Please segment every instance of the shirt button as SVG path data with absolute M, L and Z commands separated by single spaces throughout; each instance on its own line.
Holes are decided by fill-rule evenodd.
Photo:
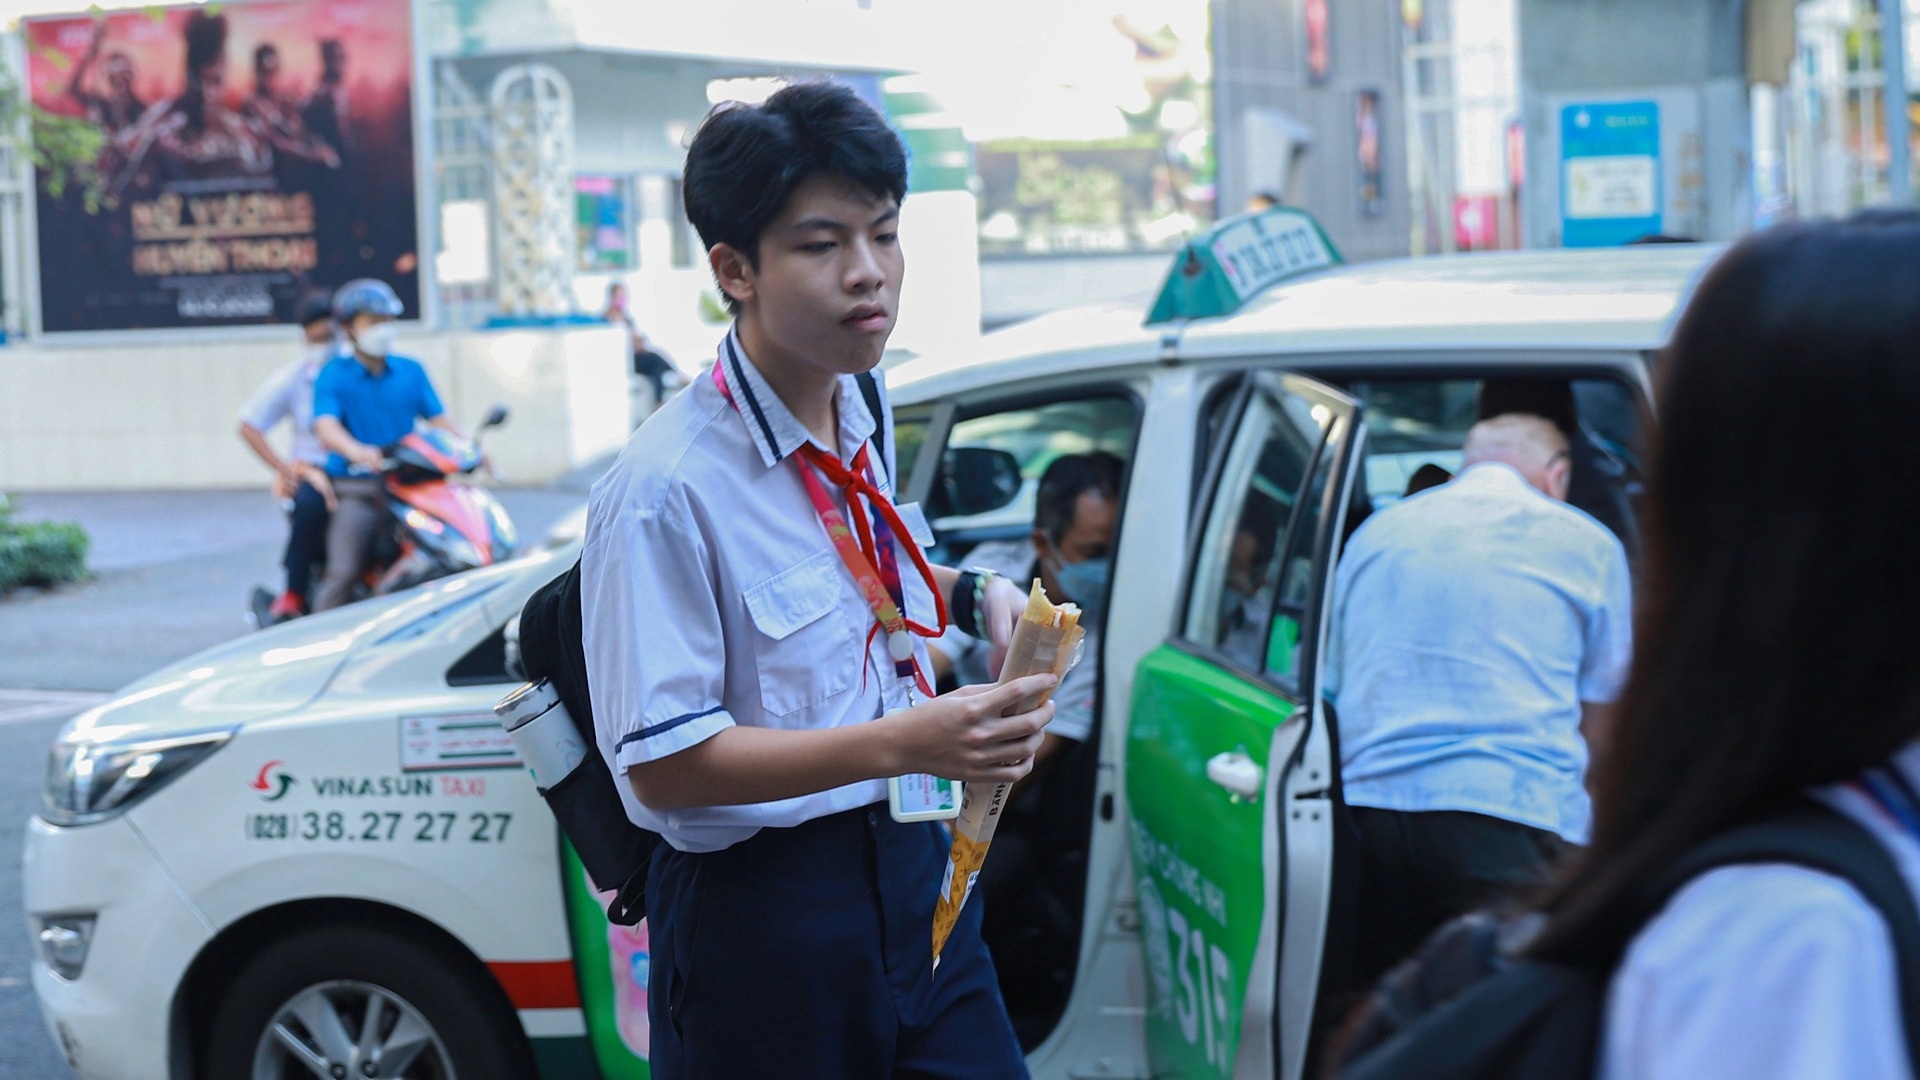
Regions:
M 878 827 L 879 823 L 879 816 L 877 812 L 870 811 L 867 816 L 867 820 L 870 827 Z

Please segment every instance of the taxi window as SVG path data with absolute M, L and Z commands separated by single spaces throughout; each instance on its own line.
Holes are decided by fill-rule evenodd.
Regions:
M 1435 466 L 1450 475 L 1459 470 L 1466 433 L 1476 421 L 1479 379 L 1362 382 L 1351 385 L 1352 392 L 1366 402 L 1367 449 L 1364 474 L 1366 492 L 1374 509 L 1403 499 L 1426 466 Z
M 1293 394 L 1254 392 L 1226 454 L 1199 555 L 1184 633 L 1188 641 L 1214 651 L 1241 668 L 1290 680 L 1294 671 L 1303 611 L 1312 578 L 1313 538 L 1330 455 L 1327 436 L 1332 414 Z
M 1103 451 L 1123 456 L 1131 450 L 1136 412 L 1132 399 L 1118 395 L 1063 401 L 969 417 L 954 424 L 948 447 L 987 447 L 1011 452 L 1019 463 L 1023 477 L 1035 481 L 1057 457 Z
M 899 410 L 894 415 L 894 431 L 895 455 L 900 486 L 904 486 L 908 479 L 914 475 L 914 469 L 930 426 L 931 412 L 923 408 L 912 410 Z
M 953 559 L 964 555 L 969 548 L 987 541 L 1019 541 L 1028 536 L 1032 527 L 1039 479 L 1053 462 L 1068 454 L 1110 453 L 1125 460 L 1132 452 L 1139 409 L 1131 396 L 1114 394 L 1042 403 L 971 415 L 954 423 L 929 502 L 940 554 Z M 1002 505 L 965 514 L 948 513 L 943 491 L 958 460 L 955 450 L 991 450 L 1010 458 L 1018 478 L 1010 478 L 1009 500 Z
M 1307 487 L 1288 533 L 1287 549 L 1275 566 L 1274 624 L 1267 632 L 1261 670 L 1288 684 L 1297 682 L 1301 638 L 1315 573 L 1314 554 L 1329 479 L 1333 470 L 1335 451 L 1331 441 L 1323 441 Z

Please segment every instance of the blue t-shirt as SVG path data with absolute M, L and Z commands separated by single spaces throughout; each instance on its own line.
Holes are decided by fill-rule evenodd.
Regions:
M 313 417 L 331 416 L 339 421 L 353 438 L 369 446 L 382 447 L 395 443 L 413 431 L 417 419 L 433 419 L 445 411 L 423 367 L 418 362 L 401 356 L 387 356 L 384 373 L 376 377 L 353 356 L 340 356 L 328 362 L 314 381 Z M 348 462 L 336 452 L 327 458 L 326 471 L 335 476 L 348 475 Z

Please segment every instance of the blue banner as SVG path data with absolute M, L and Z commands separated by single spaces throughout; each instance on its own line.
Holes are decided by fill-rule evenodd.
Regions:
M 1643 101 L 1568 105 L 1560 115 L 1562 245 L 1568 248 L 1620 245 L 1661 231 L 1663 201 L 1659 115 L 1657 102 Z

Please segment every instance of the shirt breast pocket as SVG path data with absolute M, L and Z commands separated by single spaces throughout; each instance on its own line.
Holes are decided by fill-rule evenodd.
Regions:
M 755 627 L 755 662 L 762 707 L 770 715 L 787 716 L 848 691 L 864 655 L 844 606 L 844 571 L 834 551 L 823 551 L 746 589 L 744 601 Z

